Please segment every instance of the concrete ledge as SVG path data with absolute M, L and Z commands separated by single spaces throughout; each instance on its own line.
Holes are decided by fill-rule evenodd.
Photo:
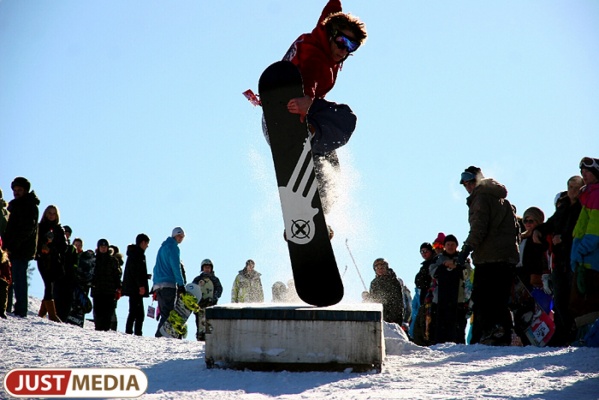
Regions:
M 206 338 L 206 367 L 244 368 L 262 370 L 299 370 L 303 371 L 322 370 L 345 370 L 349 368 L 355 371 L 372 370 L 381 370 L 384 354 L 384 343 L 382 319 L 382 306 L 378 304 L 350 304 L 319 308 L 302 305 L 254 304 L 231 304 L 211 307 L 206 310 L 206 318 L 208 326 Z

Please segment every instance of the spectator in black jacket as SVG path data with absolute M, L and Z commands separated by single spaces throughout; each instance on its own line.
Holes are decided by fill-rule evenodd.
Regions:
M 383 258 L 378 258 L 374 261 L 373 266 L 376 276 L 370 285 L 370 290 L 369 297 L 370 301 L 383 304 L 383 318 L 385 322 L 396 323 L 402 327 L 404 311 L 404 305 L 402 285 L 395 273 L 389 266 L 388 262 Z
M 45 289 L 43 298 L 38 315 L 43 318 L 47 313 L 51 321 L 58 322 L 63 322 L 57 315 L 54 299 L 54 282 L 64 280 L 64 259 L 67 247 L 67 243 L 64 231 L 60 223 L 60 216 L 58 208 L 53 205 L 49 205 L 45 210 L 39 224 L 37 250 L 36 254 L 38 269 L 43 280 Z
M 8 209 L 10 216 L 5 231 L 2 236 L 3 247 L 8 253 L 12 268 L 12 284 L 9 289 L 7 310 L 11 310 L 13 303 L 13 290 L 15 295 L 14 316 L 26 318 L 28 308 L 28 290 L 27 273 L 30 261 L 34 259 L 36 253 L 39 211 L 38 207 L 40 202 L 34 191 L 30 191 L 31 184 L 25 177 L 18 177 L 13 180 L 11 187 L 13 191 L 14 198 L 9 204 Z
M 136 236 L 136 245 L 130 244 L 127 249 L 127 259 L 124 272 L 123 281 L 123 290 L 122 294 L 129 297 L 129 312 L 126 323 L 125 332 L 128 334 L 134 334 L 138 336 L 142 336 L 142 328 L 145 315 L 144 311 L 143 302 L 143 297 L 149 297 L 149 290 L 148 279 L 152 278 L 147 272 L 145 251 L 149 246 L 150 238 L 145 234 L 142 233 Z
M 432 278 L 430 274 L 429 268 L 436 258 L 437 254 L 430 243 L 425 242 L 420 245 L 420 253 L 423 261 L 419 270 L 415 277 L 416 295 L 418 298 L 418 310 L 415 318 L 413 322 L 413 326 L 412 337 L 415 343 L 422 346 L 427 346 L 433 344 L 432 338 L 427 329 L 426 319 L 428 315 L 430 321 L 433 317 L 430 303 L 426 303 L 427 294 L 431 288 Z
M 107 239 L 99 239 L 96 254 L 96 260 L 94 272 L 92 280 L 92 289 L 91 293 L 93 300 L 95 330 L 106 331 L 110 329 L 112 317 L 115 311 L 116 304 L 115 299 L 120 297 L 121 287 L 121 283 L 120 279 L 121 275 L 120 268 L 117 259 L 110 254 L 108 248 L 109 245 Z
M 71 244 L 70 238 L 72 234 L 72 230 L 67 224 L 63 227 L 67 245 L 64 255 L 64 277 L 55 281 L 54 286 L 54 298 L 57 316 L 63 322 L 67 321 L 72 306 L 75 287 L 75 275 L 77 271 L 78 261 L 78 255 L 76 247 Z
M 200 281 L 208 279 L 212 282 L 213 288 L 213 293 L 211 297 L 203 298 L 199 302 L 200 310 L 195 315 L 197 328 L 196 339 L 199 341 L 205 341 L 206 330 L 205 309 L 210 306 L 216 305 L 223 292 L 223 288 L 219 278 L 215 276 L 213 262 L 209 259 L 204 259 L 201 263 L 201 271 L 200 275 L 194 278 L 193 283 L 199 285 L 203 285 Z
M 538 226 L 533 236 L 534 242 L 539 243 L 549 235 L 551 242 L 551 253 L 553 262 L 550 283 L 543 277 L 544 287 L 549 286 L 549 290 L 553 292 L 554 300 L 554 318 L 556 326 L 555 332 L 549 344 L 555 346 L 569 345 L 575 339 L 574 320 L 569 310 L 570 290 L 572 279 L 572 271 L 570 265 L 570 256 L 573 238 L 573 231 L 582 208 L 579 198 L 580 190 L 584 183 L 581 176 L 572 176 L 567 182 L 567 191 L 561 193 L 556 202 L 556 209 L 553 215 L 543 224 Z

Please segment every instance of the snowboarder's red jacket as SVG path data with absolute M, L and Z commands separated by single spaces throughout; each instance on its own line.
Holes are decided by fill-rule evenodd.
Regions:
M 301 73 L 303 81 L 305 95 L 309 96 L 313 99 L 318 98 L 324 98 L 327 93 L 333 88 L 341 63 L 337 63 L 332 59 L 330 47 L 329 36 L 325 27 L 322 23 L 326 17 L 333 13 L 342 11 L 341 0 L 330 0 L 324 8 L 316 26 L 311 33 L 302 34 L 292 45 L 282 60 L 291 62 L 297 66 Z

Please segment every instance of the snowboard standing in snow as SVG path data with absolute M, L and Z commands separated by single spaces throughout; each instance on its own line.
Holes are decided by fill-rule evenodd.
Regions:
M 174 309 L 169 314 L 167 319 L 160 329 L 161 336 L 180 339 L 187 337 L 187 321 L 190 315 L 199 310 L 199 302 L 201 301 L 203 294 L 203 288 L 193 283 L 190 283 L 185 286 L 186 293 L 176 296 Z
M 65 322 L 82 327 L 84 326 L 85 319 L 85 315 L 92 311 L 92 302 L 89 297 L 89 293 L 95 267 L 95 256 L 93 252 L 89 250 L 80 254 L 78 265 L 75 272 L 75 286 L 73 291 L 71 309 Z
M 514 322 L 517 333 L 523 333 L 533 346 L 543 347 L 549 342 L 555 331 L 555 325 L 552 316 L 543 310 L 523 283 L 519 277 L 515 277 L 512 292 L 510 307 L 514 314 Z
M 282 61 L 273 64 L 264 71 L 259 80 L 259 92 L 275 168 L 285 227 L 285 235 L 287 240 L 295 284 L 299 297 L 308 304 L 319 306 L 329 306 L 337 303 L 343 298 L 343 286 L 329 237 L 329 230 L 325 220 L 322 203 L 318 190 L 318 182 L 315 172 L 309 132 L 306 123 L 301 122 L 299 116 L 288 111 L 287 106 L 290 99 L 303 96 L 302 78 L 296 66 L 290 62 Z

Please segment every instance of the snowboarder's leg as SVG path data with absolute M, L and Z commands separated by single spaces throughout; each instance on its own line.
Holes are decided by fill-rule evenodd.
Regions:
M 315 99 L 310 108 L 307 116 L 308 126 L 312 136 L 311 144 L 313 153 L 319 155 L 327 155 L 348 142 L 356 127 L 357 117 L 347 105 L 327 101 L 323 99 Z
M 157 290 L 156 290 L 159 309 L 160 309 L 160 319 L 155 336 L 156 337 L 161 337 L 160 329 L 165 322 L 168 318 L 170 313 L 174 308 L 176 293 L 176 288 L 162 288 Z
M 196 313 L 195 313 L 197 332 L 196 337 L 197 341 L 205 341 L 206 330 L 205 309 L 206 308 L 200 308 L 198 312 Z

